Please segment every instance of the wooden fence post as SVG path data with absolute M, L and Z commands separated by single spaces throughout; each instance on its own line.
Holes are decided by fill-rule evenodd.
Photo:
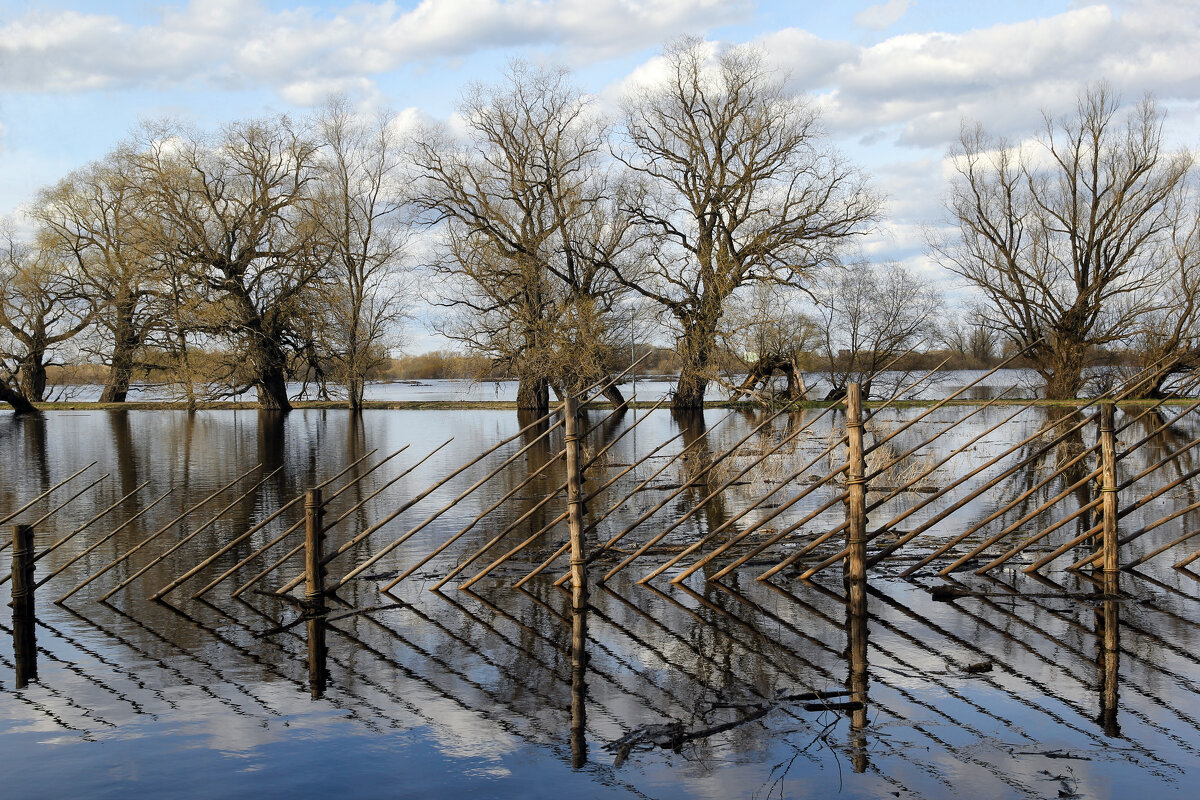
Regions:
M 12 565 L 12 585 L 11 590 L 13 611 L 21 611 L 32 607 L 33 597 L 34 553 L 33 538 L 34 528 L 30 525 L 17 524 L 11 527 L 13 544 Z
M 573 597 L 577 598 L 586 597 L 587 591 L 585 557 L 583 537 L 581 462 L 578 423 L 578 399 L 572 395 L 565 399 L 564 406 L 568 519 L 570 543 L 570 562 Z
M 312 606 L 321 606 L 324 602 L 324 574 L 322 565 L 323 555 L 323 513 L 321 488 L 307 490 L 305 497 L 305 565 L 306 603 Z
M 862 404 L 860 385 L 851 382 L 847 387 L 846 401 L 847 413 L 846 429 L 847 441 L 847 461 L 846 484 L 847 489 L 846 512 L 848 554 L 844 573 L 848 580 L 851 604 L 855 602 L 857 592 L 865 596 L 866 566 L 866 504 L 865 469 L 863 439 Z
M 585 727 L 586 713 L 586 617 L 587 599 L 586 558 L 583 539 L 583 499 L 582 476 L 580 468 L 582 463 L 578 419 L 578 399 L 572 395 L 564 400 L 565 449 L 570 556 L 570 572 L 572 588 L 572 628 L 571 651 L 572 676 L 571 725 L 570 741 L 572 752 L 572 766 L 578 770 L 586 765 L 587 755 Z
M 1101 464 L 1102 524 L 1103 572 L 1106 578 L 1115 577 L 1119 570 L 1118 539 L 1117 523 L 1118 519 L 1118 507 L 1114 423 L 1114 401 L 1103 401 L 1099 407 L 1099 440 L 1101 452 Z

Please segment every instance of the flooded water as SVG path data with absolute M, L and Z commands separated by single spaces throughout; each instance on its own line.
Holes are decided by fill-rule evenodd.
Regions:
M 365 399 L 369 401 L 404 402 L 516 402 L 518 384 L 514 381 L 490 381 L 478 382 L 466 379 L 432 379 L 367 383 Z M 1040 380 L 1031 369 L 1002 369 L 985 376 L 985 370 L 942 371 L 916 385 L 913 391 L 904 395 L 906 399 L 940 399 L 970 384 L 974 384 L 960 396 L 968 400 L 988 400 L 1003 392 L 1006 398 L 1037 397 Z M 654 402 L 667 396 L 674 389 L 674 377 L 644 376 L 635 381 L 627 379 L 619 385 L 623 394 L 639 401 Z M 52 388 L 49 399 L 97 402 L 103 387 L 96 385 L 71 385 Z M 179 399 L 169 386 L 136 384 L 129 391 L 129 401 L 155 401 Z M 913 384 L 922 374 L 890 372 L 881 375 L 876 381 L 875 396 L 889 397 L 899 385 Z M 821 373 L 809 373 L 804 376 L 809 399 L 822 400 L 833 386 Z M 288 394 L 295 399 L 319 399 L 314 387 L 291 382 Z M 708 401 L 728 401 L 730 392 L 717 383 L 711 383 L 706 394 Z M 256 396 L 251 392 L 230 399 L 253 402 Z M 780 381 L 774 388 L 782 393 L 783 385 Z M 338 387 L 331 387 L 331 391 L 336 398 Z M 740 381 L 743 376 L 735 376 L 734 381 Z
M 38 561 L 34 619 L 0 617 L 0 740 L 6 797 L 215 796 L 799 798 L 1195 796 L 1189 776 L 1200 770 L 1200 615 L 1196 575 L 1170 566 L 1200 546 L 1195 538 L 1121 575 L 1119 596 L 1064 568 L 1091 546 L 1074 547 L 1035 577 L 1020 570 L 1090 526 L 1086 513 L 987 575 L 936 576 L 945 558 L 906 578 L 900 573 L 1019 496 L 1023 500 L 984 529 L 990 536 L 1061 493 L 1053 512 L 1023 525 L 968 565 L 973 567 L 1092 500 L 1085 466 L 1045 480 L 1095 440 L 1094 425 L 1041 454 L 1036 438 L 1004 463 L 1029 462 L 951 513 L 944 512 L 1000 471 L 986 468 L 944 495 L 937 494 L 1046 425 L 1051 409 L 998 406 L 940 408 L 871 453 L 870 529 L 889 528 L 870 550 L 936 519 L 926 532 L 870 570 L 865 609 L 849 602 L 839 565 L 800 581 L 797 573 L 839 551 L 841 533 L 764 582 L 755 577 L 843 521 L 840 483 L 819 484 L 791 506 L 785 503 L 842 463 L 841 413 L 706 412 L 702 419 L 678 421 L 665 412 L 588 413 L 585 455 L 602 453 L 584 488 L 591 493 L 584 522 L 612 513 L 589 530 L 589 549 L 647 517 L 588 571 L 596 579 L 657 534 L 670 529 L 657 548 L 592 588 L 582 611 L 553 582 L 569 568 L 565 556 L 520 588 L 512 586 L 567 540 L 563 522 L 531 538 L 563 513 L 562 430 L 531 429 L 443 483 L 455 470 L 522 429 L 514 411 L 297 411 L 285 417 L 246 411 L 47 412 L 39 418 L 0 417 L 0 518 L 94 461 L 95 465 L 12 521 L 34 522 L 98 478 L 108 476 L 35 526 L 35 551 L 42 552 L 116 503 L 111 511 Z M 302 527 L 253 556 L 304 517 L 300 500 L 156 603 L 148 598 L 292 500 L 358 462 L 325 488 L 330 551 L 402 508 L 402 513 L 327 566 L 334 581 L 404 534 L 407 539 L 339 589 L 331 613 L 314 619 L 269 593 L 303 572 L 301 552 L 239 595 L 230 596 L 304 540 Z M 1197 501 L 1196 411 L 1155 432 L 1180 410 L 1125 408 L 1117 414 L 1118 450 L 1147 440 L 1118 465 L 1122 481 L 1164 462 L 1119 495 L 1123 508 L 1160 486 L 1178 485 L 1121 518 L 1127 534 Z M 746 541 L 756 544 L 806 518 L 799 530 L 716 581 L 720 559 L 676 585 L 668 581 L 714 543 L 644 585 L 637 582 L 692 542 L 778 512 Z M 1200 511 L 1187 511 L 1121 551 L 1126 560 L 1199 528 Z M 875 436 L 901 428 L 921 410 L 883 411 L 869 422 Z M 534 542 L 464 592 L 459 585 L 527 537 Z M 198 600 L 193 595 L 244 558 L 246 563 Z M 972 592 L 945 600 L 930 592 L 946 585 Z M 686 486 L 714 461 L 720 462 L 702 485 Z M 427 589 L 466 563 L 440 593 Z M 454 543 L 422 565 L 426 556 L 459 532 Z M 10 545 L 0 555 L 0 573 L 9 572 Z M 98 574 L 61 605 L 53 602 Z M 388 595 L 380 589 L 412 570 Z

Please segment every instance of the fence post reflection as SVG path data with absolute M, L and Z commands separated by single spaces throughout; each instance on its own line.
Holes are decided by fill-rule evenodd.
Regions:
M 1095 612 L 1095 620 L 1097 640 L 1097 662 L 1099 697 L 1099 712 L 1098 721 L 1106 736 L 1119 737 L 1121 733 L 1118 719 L 1119 697 L 1118 692 L 1119 670 L 1120 627 L 1119 573 L 1104 573 L 1104 598 Z
M 308 652 L 309 686 L 312 699 L 320 699 L 325 693 L 327 681 L 327 664 L 326 621 L 324 615 L 310 617 L 307 621 L 307 646 Z
M 574 592 L 572 603 L 571 665 L 572 670 L 571 687 L 571 717 L 570 740 L 573 768 L 581 768 L 587 763 L 586 720 L 586 680 L 587 660 L 586 641 L 587 637 L 586 628 L 587 605 L 586 592 Z
M 13 613 L 13 644 L 15 667 L 15 688 L 22 689 L 37 678 L 37 656 L 34 599 L 34 562 L 33 527 L 28 525 L 13 525 L 12 530 L 13 544 L 11 589 Z
M 864 586 L 862 591 L 850 593 L 846 607 L 847 656 L 848 666 L 847 689 L 850 693 L 848 700 L 862 704 L 851 711 L 850 728 L 851 762 L 854 773 L 864 773 L 869 766 L 867 751 L 866 728 L 868 723 L 867 708 L 869 683 L 867 655 L 868 617 L 867 599 Z

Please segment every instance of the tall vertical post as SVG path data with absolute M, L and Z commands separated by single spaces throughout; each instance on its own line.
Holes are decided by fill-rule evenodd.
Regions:
M 586 717 L 586 668 L 587 664 L 586 637 L 587 584 L 583 536 L 582 477 L 580 468 L 582 463 L 577 398 L 571 394 L 564 401 L 568 518 L 570 545 L 570 569 L 572 589 L 572 626 L 571 655 L 572 675 L 571 732 L 572 766 L 577 769 L 585 766 L 587 758 L 585 725 Z
M 32 604 L 34 564 L 33 539 L 33 526 L 17 524 L 11 527 L 13 546 L 11 580 L 12 605 L 15 610 Z
M 865 598 L 866 566 L 866 495 L 863 437 L 862 406 L 860 387 L 857 383 L 850 383 L 847 387 L 846 401 L 847 413 L 846 429 L 847 439 L 847 471 L 846 483 L 847 491 L 846 512 L 848 557 L 845 563 L 845 576 L 848 582 L 849 600 L 854 605 L 858 600 L 856 593 Z
M 1107 577 L 1117 575 L 1119 570 L 1117 529 L 1118 511 L 1114 425 L 1114 401 L 1105 401 L 1100 404 L 1099 411 L 1100 422 L 1099 439 L 1101 454 L 1101 468 L 1103 573 Z
M 34 530 L 31 525 L 12 525 L 13 550 L 11 576 L 11 587 L 13 614 L 15 677 L 15 687 L 20 690 L 37 677 L 34 602 L 34 547 L 33 538 Z
M 578 399 L 569 395 L 564 402 L 568 519 L 570 543 L 570 561 L 573 595 L 585 597 L 587 592 L 583 536 L 582 483 L 580 471 L 581 463 L 578 418 Z
M 306 602 L 311 606 L 321 606 L 324 602 L 323 541 L 324 537 L 323 522 L 322 494 L 320 489 L 311 489 L 306 492 L 305 501 L 305 566 Z
M 856 773 L 864 772 L 868 765 L 866 741 L 867 659 L 866 535 L 865 464 L 861 390 L 858 382 L 847 385 L 846 401 L 847 467 L 846 480 L 847 488 L 846 513 L 848 554 L 844 569 L 847 591 L 847 653 L 849 668 L 847 685 L 851 699 L 864 704 L 852 713 L 851 725 L 852 741 L 852 767 Z

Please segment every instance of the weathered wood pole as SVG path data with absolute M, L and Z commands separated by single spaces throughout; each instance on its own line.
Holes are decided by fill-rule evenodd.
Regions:
M 586 560 L 584 545 L 582 461 L 580 448 L 578 399 L 573 395 L 566 398 L 564 407 L 568 518 L 570 553 L 570 572 L 572 588 L 572 630 L 571 649 L 572 683 L 570 740 L 573 768 L 580 769 L 587 763 L 586 726 L 586 621 L 587 599 Z
M 1101 463 L 1102 525 L 1103 571 L 1106 577 L 1115 575 L 1119 572 L 1118 540 L 1118 506 L 1114 425 L 1114 401 L 1105 401 L 1099 406 L 1100 427 L 1099 436 L 1101 452 Z
M 846 505 L 847 545 L 848 552 L 845 568 L 849 600 L 852 606 L 861 601 L 865 608 L 866 578 L 866 494 L 861 391 L 858 383 L 850 383 L 847 387 L 846 401 L 847 413 L 846 429 L 847 439 Z
M 568 518 L 570 549 L 570 564 L 573 604 L 577 606 L 586 601 L 587 589 L 585 556 L 583 538 L 583 502 L 579 432 L 578 415 L 578 400 L 574 395 L 567 397 L 564 404 Z
M 17 524 L 11 527 L 13 544 L 12 565 L 12 605 L 15 611 L 20 610 L 26 606 L 32 606 L 33 596 L 34 551 L 33 546 L 33 538 L 34 528 L 30 525 Z
M 34 602 L 34 569 L 35 557 L 33 539 L 34 530 L 32 525 L 12 525 L 13 554 L 12 559 L 12 583 L 11 587 L 13 614 L 15 677 L 15 688 L 22 689 L 37 678 Z
M 305 497 L 305 564 L 306 604 L 315 607 L 323 606 L 325 588 L 322 562 L 323 556 L 323 513 L 321 488 L 307 490 Z

